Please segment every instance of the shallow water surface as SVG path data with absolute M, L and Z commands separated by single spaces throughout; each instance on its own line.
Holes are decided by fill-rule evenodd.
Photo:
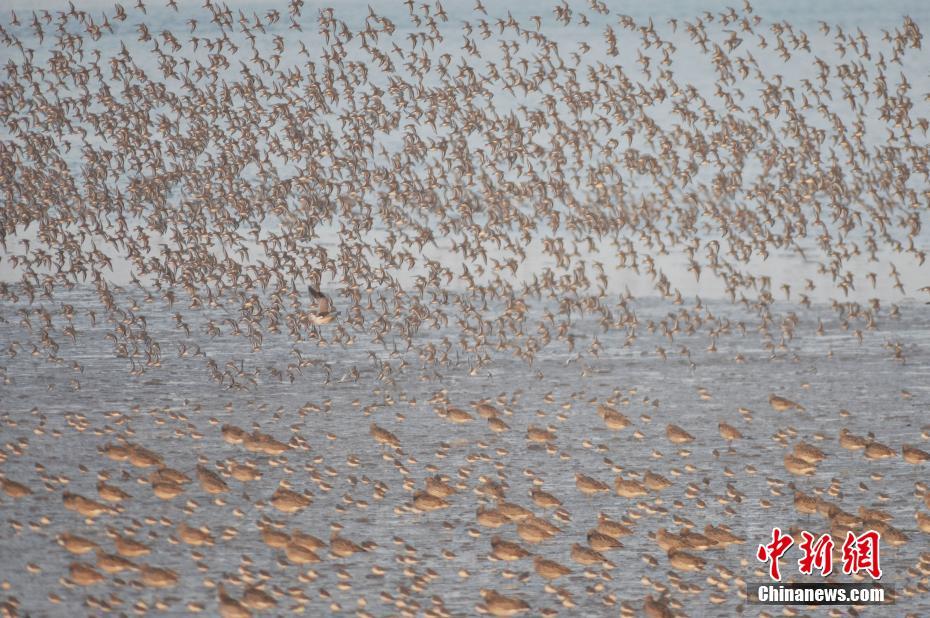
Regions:
M 532 364 L 503 356 L 471 376 L 464 361 L 425 380 L 413 358 L 386 383 L 377 380 L 367 349 L 321 347 L 318 343 L 286 344 L 271 338 L 255 353 L 241 337 L 205 338 L 194 321 L 191 337 L 170 329 L 155 304 L 141 305 L 152 337 L 163 342 L 162 366 L 131 376 L 127 360 L 114 358 L 103 335 L 104 320 L 92 326 L 85 311 L 96 303 L 90 290 L 75 289 L 54 299 L 74 306 L 78 343 L 62 339 L 54 361 L 16 325 L 19 307 L 4 306 L 0 340 L 17 343 L 18 354 L 3 361 L 3 475 L 31 487 L 33 494 L 19 500 L 3 497 L 4 578 L 23 609 L 35 614 L 66 614 L 65 607 L 124 612 L 147 607 L 182 616 L 193 606 L 216 612 L 216 583 L 224 579 L 243 585 L 263 579 L 280 604 L 314 615 L 365 608 L 375 616 L 438 605 L 456 616 L 473 614 L 482 587 L 518 595 L 537 609 L 610 616 L 624 604 L 640 609 L 643 596 L 673 582 L 668 594 L 690 615 L 757 613 L 741 599 L 740 580 L 762 581 L 765 567 L 754 559 L 756 544 L 768 541 L 772 525 L 827 533 L 827 519 L 795 512 L 793 490 L 822 495 L 852 514 L 860 507 L 883 509 L 910 541 L 898 547 L 882 545 L 883 581 L 899 591 L 895 611 L 924 613 L 930 607 L 910 573 L 927 547 L 912 518 L 921 501 L 914 486 L 926 480 L 925 468 L 902 461 L 901 444 L 927 445 L 927 314 L 922 305 L 909 306 L 860 343 L 850 334 L 799 337 L 774 354 L 763 349 L 755 332 L 720 337 L 716 352 L 706 351 L 703 336 L 644 334 L 632 350 L 614 330 L 603 335 L 580 319 L 576 347 L 582 349 L 597 335 L 603 350 L 580 361 L 562 345 L 551 345 Z M 94 557 L 69 555 L 54 539 L 63 531 L 83 536 L 113 552 L 112 531 L 128 532 L 152 548 L 151 554 L 134 561 L 172 569 L 180 575 L 177 585 L 164 591 L 142 587 L 137 573 L 124 571 L 91 588 L 60 586 L 70 563 Z M 558 525 L 562 532 L 540 544 L 523 543 L 533 553 L 569 565 L 574 572 L 548 589 L 527 558 L 513 562 L 488 561 L 493 535 L 519 542 L 512 523 L 493 531 L 475 523 L 476 510 L 496 503 L 477 492 L 486 480 L 500 484 L 507 499 Z M 263 478 L 248 483 L 226 478 L 230 488 L 219 505 L 194 482 L 172 501 L 156 498 L 147 479 L 151 471 L 107 459 L 98 449 L 124 440 L 161 455 L 165 464 L 194 478 L 197 464 L 218 470 L 228 461 L 253 462 Z M 652 538 L 659 528 L 703 527 L 724 524 L 746 543 L 699 553 L 708 562 L 702 573 L 676 573 Z M 374 544 L 367 552 L 299 566 L 262 542 L 259 525 L 274 525 L 327 539 L 338 522 L 343 537 Z M 597 525 L 599 512 L 629 523 L 634 533 L 621 539 L 624 547 L 606 554 L 617 567 L 607 570 L 574 564 L 568 554 Z M 590 497 L 575 488 L 576 472 L 613 484 L 614 477 L 637 478 L 648 470 L 669 478 L 671 487 L 633 500 L 608 492 Z M 96 499 L 100 477 L 133 496 L 93 521 L 61 508 L 64 490 Z M 221 439 L 221 425 L 260 430 L 293 447 L 280 456 L 257 454 Z M 415 492 L 437 473 L 457 489 L 443 510 L 416 514 L 409 507 Z M 209 381 L 207 358 L 222 366 L 234 356 L 245 359 L 244 370 L 260 369 L 255 383 L 234 391 Z M 782 459 L 800 439 L 815 445 L 828 455 L 811 477 L 788 475 Z M 837 444 L 840 428 L 874 438 L 899 452 L 895 458 L 871 462 Z M 297 514 L 278 513 L 268 502 L 281 480 L 313 494 L 313 504 Z M 268 369 L 295 361 L 294 348 L 308 361 L 326 359 L 332 379 L 327 385 L 325 368 L 306 362 L 295 382 L 271 380 Z M 180 523 L 210 528 L 216 544 L 198 548 L 177 543 Z M 632 421 L 625 430 L 608 431 L 596 412 L 596 404 L 609 400 Z M 469 404 L 492 401 L 511 430 L 494 434 Z M 528 494 L 535 484 L 562 501 L 561 516 L 534 505 Z M 475 421 L 456 425 L 439 415 L 443 391 L 450 404 L 472 412 Z M 688 430 L 696 440 L 682 447 L 669 443 L 664 432 L 669 422 Z M 401 449 L 377 444 L 368 429 L 373 422 L 396 434 Z M 801 403 L 806 411 L 775 412 L 767 401 L 773 392 Z M 642 322 L 665 318 L 661 303 L 642 301 L 635 306 Z M 737 427 L 745 437 L 728 446 L 716 432 L 719 420 Z M 528 442 L 528 427 L 549 427 L 556 436 L 547 445 Z M 180 357 L 172 350 L 197 343 L 208 358 Z M 886 343 L 903 341 L 907 362 L 895 360 Z M 814 331 L 819 309 L 800 315 L 802 328 Z M 352 365 L 362 368 L 358 380 L 338 381 Z M 798 578 L 796 567 L 782 559 L 788 579 Z M 671 351 L 687 345 L 693 364 Z M 729 306 L 709 304 L 707 310 L 725 315 Z M 667 359 L 646 351 L 664 345 Z

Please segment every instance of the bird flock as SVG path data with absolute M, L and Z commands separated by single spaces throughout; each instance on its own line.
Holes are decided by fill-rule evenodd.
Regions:
M 90 11 L 77 4 L 10 13 L 0 28 L 0 422 L 1 553 L 22 558 L 22 568 L 0 567 L 0 600 L 6 615 L 132 613 L 431 615 L 725 615 L 749 610 L 744 587 L 767 571 L 753 556 L 776 524 L 791 534 L 830 532 L 838 549 L 848 531 L 879 530 L 898 607 L 919 616 L 930 611 L 930 488 L 925 481 L 930 427 L 922 425 L 929 360 L 920 344 L 930 275 L 922 216 L 930 205 L 930 112 L 921 29 L 908 15 L 888 29 L 767 20 L 748 3 L 660 20 L 627 15 L 599 0 L 507 7 L 493 3 L 398 2 L 324 9 L 298 0 L 248 10 L 209 0 L 200 4 L 139 2 Z

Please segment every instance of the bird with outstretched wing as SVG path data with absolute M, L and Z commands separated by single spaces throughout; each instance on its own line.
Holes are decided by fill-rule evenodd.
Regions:
M 312 322 L 318 325 L 326 324 L 332 322 L 335 318 L 338 312 L 334 311 L 332 307 L 332 302 L 330 298 L 312 285 L 308 285 L 308 290 L 311 297 L 315 302 L 314 310 L 311 311 L 309 315 Z

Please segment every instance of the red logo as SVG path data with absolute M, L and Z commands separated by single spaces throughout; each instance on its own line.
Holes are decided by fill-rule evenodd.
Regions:
M 876 580 L 882 577 L 879 556 L 880 533 L 872 529 L 858 536 L 852 532 L 848 532 L 842 547 L 843 574 L 852 575 L 864 571 Z M 798 547 L 804 555 L 797 561 L 800 573 L 811 576 L 816 569 L 824 578 L 833 572 L 833 551 L 836 543 L 828 533 L 818 537 L 807 531 L 800 532 L 802 540 Z M 782 581 L 778 561 L 794 544 L 794 539 L 776 527 L 772 529 L 772 539 L 770 543 L 758 546 L 756 556 L 760 562 L 769 563 L 770 577 L 776 581 Z
M 868 531 L 857 537 L 853 532 L 849 531 L 842 548 L 843 556 L 843 573 L 848 574 L 854 574 L 864 569 L 873 579 L 881 579 L 882 573 L 879 562 L 879 548 L 880 534 L 876 531 Z
M 779 582 L 781 578 L 779 570 L 778 559 L 795 543 L 791 536 L 782 534 L 780 528 L 774 527 L 772 533 L 772 542 L 766 545 L 758 545 L 757 558 L 762 562 L 770 562 L 770 577 Z
M 804 555 L 798 562 L 800 573 L 809 575 L 813 573 L 813 568 L 817 568 L 820 572 L 821 576 L 828 576 L 832 571 L 833 567 L 832 560 L 833 556 L 832 554 L 835 544 L 832 538 L 829 534 L 824 534 L 815 541 L 814 535 L 806 531 L 802 531 L 801 534 L 804 540 L 799 546 Z

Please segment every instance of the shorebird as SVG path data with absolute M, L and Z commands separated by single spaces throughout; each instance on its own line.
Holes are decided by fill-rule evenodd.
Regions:
M 480 592 L 484 600 L 483 606 L 480 606 L 480 610 L 489 613 L 494 616 L 504 617 L 517 616 L 528 612 L 531 608 L 526 602 L 519 598 L 506 596 L 489 589 L 482 589 Z
M 905 461 L 912 464 L 917 465 L 930 462 L 930 453 L 914 446 L 906 445 L 902 445 L 902 456 Z
M 308 313 L 308 317 L 314 325 L 323 325 L 331 323 L 339 313 L 333 309 L 332 303 L 329 297 L 313 286 L 309 284 L 308 289 L 310 296 L 315 302 L 312 306 L 312 308 Z
M 773 410 L 780 412 L 795 409 L 801 412 L 805 411 L 805 408 L 796 402 L 772 393 L 769 397 L 769 402 Z
M 534 569 L 539 575 L 548 580 L 554 580 L 572 573 L 571 569 L 557 562 L 540 557 L 534 558 Z
M 666 430 L 666 436 L 669 441 L 674 444 L 685 444 L 693 441 L 694 437 L 684 429 L 674 424 L 668 424 Z
M 670 565 L 675 569 L 688 572 L 695 571 L 700 571 L 704 568 L 706 561 L 699 557 L 684 551 L 678 550 L 670 550 L 667 555 Z

